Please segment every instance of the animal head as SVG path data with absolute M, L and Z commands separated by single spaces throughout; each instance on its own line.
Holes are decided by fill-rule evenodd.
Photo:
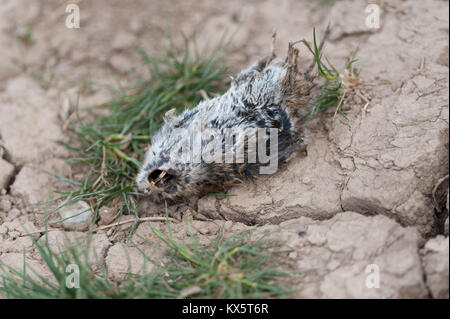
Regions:
M 193 160 L 191 146 L 193 137 L 191 125 L 187 125 L 193 121 L 195 110 L 188 110 L 176 118 L 174 115 L 174 110 L 169 110 L 164 117 L 165 123 L 159 131 L 153 136 L 151 145 L 147 152 L 140 170 L 136 178 L 136 185 L 139 191 L 149 195 L 155 200 L 184 198 L 194 195 L 198 192 L 199 186 L 207 178 L 204 166 L 201 162 Z

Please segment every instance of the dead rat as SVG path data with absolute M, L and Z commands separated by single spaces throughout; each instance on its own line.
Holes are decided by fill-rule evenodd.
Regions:
M 272 54 L 256 62 L 233 79 L 227 92 L 220 96 L 200 102 L 195 108 L 187 110 L 175 117 L 173 109 L 166 113 L 164 125 L 153 137 L 144 161 L 136 178 L 136 184 L 139 191 L 150 195 L 157 201 L 165 199 L 189 199 L 206 193 L 225 189 L 232 185 L 267 173 L 267 167 L 276 159 L 276 168 L 287 161 L 288 157 L 297 149 L 306 147 L 304 132 L 299 124 L 299 120 L 311 97 L 311 90 L 314 86 L 313 79 L 310 75 L 313 65 L 306 72 L 301 73 L 298 68 L 298 49 L 294 47 L 295 42 L 289 44 L 287 57 L 283 59 L 276 58 L 273 48 L 275 34 L 272 39 Z

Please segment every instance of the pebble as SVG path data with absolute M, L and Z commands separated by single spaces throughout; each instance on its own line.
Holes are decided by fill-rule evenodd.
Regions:
M 101 207 L 99 210 L 99 219 L 100 217 L 99 225 L 108 225 L 112 223 L 118 216 L 118 210 L 107 207 Z
M 11 209 L 12 205 L 10 201 L 6 199 L 1 199 L 0 202 L 0 211 L 8 212 Z
M 91 222 L 93 218 L 93 214 L 91 208 L 85 201 L 80 201 L 73 204 L 63 207 L 59 210 L 59 214 L 64 221 L 62 221 L 63 228 L 67 230 L 83 231 L 88 229 Z

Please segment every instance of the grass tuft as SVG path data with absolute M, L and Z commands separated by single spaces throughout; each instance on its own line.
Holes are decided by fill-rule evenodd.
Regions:
M 319 76 L 324 79 L 324 83 L 320 87 L 319 92 L 315 98 L 310 101 L 310 110 L 306 117 L 306 121 L 310 120 L 331 107 L 336 106 L 335 116 L 338 113 L 344 118 L 348 120 L 347 116 L 342 111 L 340 107 L 350 91 L 352 91 L 359 82 L 359 70 L 355 68 L 355 63 L 357 62 L 356 55 L 357 51 L 354 52 L 345 66 L 343 74 L 342 74 L 325 58 L 326 62 L 324 62 L 321 51 L 317 44 L 315 29 L 313 31 L 313 43 L 312 45 L 305 40 L 302 41 L 314 57 L 317 67 Z
M 106 270 L 97 257 L 95 262 L 89 261 L 89 249 L 79 250 L 82 245 L 74 244 L 57 252 L 50 247 L 47 240 L 39 241 L 33 240 L 45 264 L 52 273 L 53 278 L 49 279 L 35 272 L 25 265 L 21 271 L 0 263 L 0 295 L 9 298 L 62 298 L 66 299 L 83 298 L 208 298 L 273 298 L 285 296 L 292 293 L 276 284 L 278 278 L 289 274 L 281 268 L 286 268 L 287 264 L 280 262 L 280 255 L 287 252 L 281 250 L 281 244 L 273 240 L 264 239 L 268 236 L 250 231 L 244 231 L 224 238 L 224 231 L 222 227 L 216 238 L 210 245 L 205 247 L 199 244 L 195 235 L 191 234 L 192 242 L 187 244 L 176 241 L 172 236 L 169 229 L 167 235 L 148 225 L 150 229 L 165 245 L 164 253 L 169 255 L 168 260 L 162 265 L 143 254 L 145 261 L 154 265 L 150 272 L 142 274 L 129 274 L 123 282 L 116 282 L 109 279 Z M 72 278 L 74 264 L 79 269 L 79 280 Z M 75 287 L 66 284 L 71 283 L 79 283 Z M 143 239 L 152 246 L 156 244 Z

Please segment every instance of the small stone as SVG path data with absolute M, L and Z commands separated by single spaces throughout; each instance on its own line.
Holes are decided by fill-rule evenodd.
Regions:
M 199 229 L 198 228 L 198 232 L 203 235 L 205 235 L 210 234 L 210 229 L 206 228 L 207 227 L 203 227 Z
M 302 178 L 302 183 L 307 185 L 311 184 L 311 178 L 310 178 L 306 176 Z
M 223 229 L 226 231 L 232 230 L 231 229 L 233 225 L 233 222 L 231 220 L 227 220 L 224 224 Z
M 0 202 L 0 211 L 8 212 L 11 209 L 12 205 L 10 201 L 6 199 L 1 199 Z
M 298 255 L 298 253 L 294 251 L 292 252 L 290 252 L 288 256 L 288 257 L 292 259 L 296 259 Z
M 100 217 L 99 225 L 108 225 L 112 223 L 118 216 L 118 212 L 117 209 L 115 209 L 107 207 L 101 207 L 99 210 L 99 219 Z
M 87 203 L 83 201 L 79 201 L 74 204 L 66 206 L 60 209 L 59 213 L 62 219 L 63 219 L 62 224 L 65 229 L 70 230 L 82 231 L 87 230 L 92 221 L 93 215 L 92 211 L 90 207 Z

